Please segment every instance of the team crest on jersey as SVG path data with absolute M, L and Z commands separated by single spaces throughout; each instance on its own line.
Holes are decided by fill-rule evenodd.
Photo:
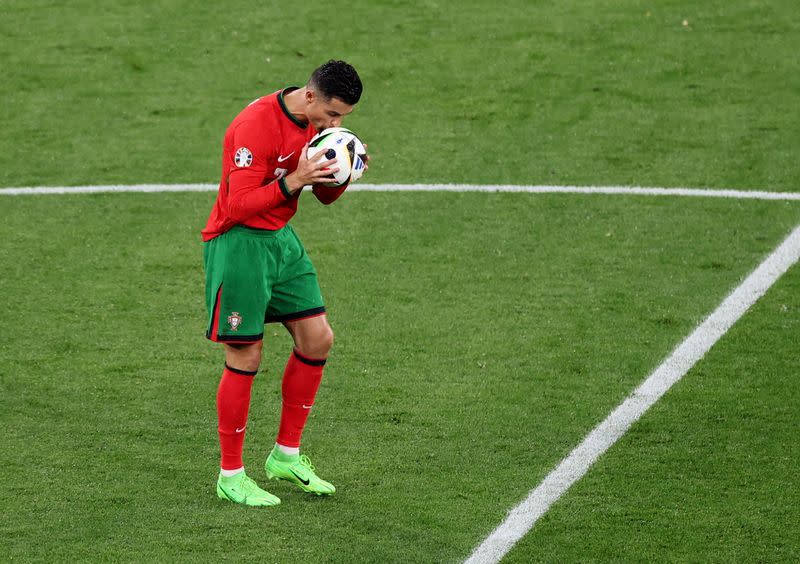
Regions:
M 234 159 L 236 166 L 241 168 L 250 166 L 252 164 L 253 156 L 251 152 L 245 147 L 242 147 L 237 150 Z
M 227 317 L 227 321 L 232 331 L 237 331 L 242 322 L 242 318 L 238 312 L 232 312 L 232 314 Z

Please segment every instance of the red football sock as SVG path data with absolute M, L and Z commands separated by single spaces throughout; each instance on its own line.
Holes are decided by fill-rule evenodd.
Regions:
M 277 439 L 278 444 L 289 447 L 299 447 L 303 430 L 322 378 L 323 370 L 326 359 L 313 359 L 303 356 L 295 349 L 287 362 L 282 383 L 282 392 L 283 400 L 279 431 Z
M 230 368 L 226 363 L 218 389 L 217 397 L 218 428 L 221 453 L 221 468 L 225 470 L 233 470 L 243 467 L 242 455 L 245 430 L 251 395 L 251 388 L 256 371 L 251 372 Z

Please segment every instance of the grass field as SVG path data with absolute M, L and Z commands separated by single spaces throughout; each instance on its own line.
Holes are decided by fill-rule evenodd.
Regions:
M 115 194 L 0 198 L 0 292 L 5 297 L 0 332 L 0 398 L 3 468 L 1 551 L 11 561 L 457 561 L 465 558 L 525 495 L 673 349 L 800 221 L 800 203 L 694 198 L 476 193 L 352 193 L 328 208 L 303 195 L 294 223 L 317 267 L 337 340 L 303 444 L 323 476 L 338 486 L 332 499 L 309 498 L 279 483 L 269 488 L 285 502 L 278 510 L 250 511 L 215 499 L 217 448 L 214 397 L 223 357 L 205 340 L 200 231 L 215 194 Z M 365 97 L 348 123 L 368 142 L 374 156 L 368 182 L 410 182 L 686 186 L 799 192 L 800 20 L 793 2 L 677 2 L 463 2 L 458 8 L 435 2 L 350 3 L 347 11 L 329 13 L 314 5 L 161 3 L 155 8 L 124 2 L 64 4 L 8 1 L 0 4 L 0 97 L 0 187 L 216 181 L 222 131 L 243 105 L 257 96 L 304 78 L 331 55 L 353 61 L 365 81 Z M 800 272 L 795 265 L 722 340 L 573 487 L 508 555 L 506 561 L 795 561 L 800 559 L 800 387 Z M 255 384 L 244 461 L 256 479 L 278 424 L 281 371 L 291 344 L 281 327 L 267 326 L 264 364 Z

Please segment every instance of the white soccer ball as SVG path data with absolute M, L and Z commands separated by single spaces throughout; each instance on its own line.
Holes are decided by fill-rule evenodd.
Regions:
M 311 159 L 320 152 L 325 151 L 325 157 L 329 160 L 335 158 L 338 162 L 333 166 L 339 170 L 331 175 L 331 181 L 322 184 L 329 187 L 339 187 L 357 180 L 362 176 L 365 166 L 366 151 L 363 144 L 353 132 L 345 128 L 337 127 L 323 130 L 310 140 L 306 158 Z

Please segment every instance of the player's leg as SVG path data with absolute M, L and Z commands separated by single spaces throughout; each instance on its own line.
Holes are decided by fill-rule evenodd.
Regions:
M 255 372 L 259 369 L 261 358 L 263 342 L 262 339 L 250 344 L 246 343 L 224 344 L 225 350 L 226 364 L 238 370 L 249 372 Z
M 289 480 L 305 491 L 321 495 L 334 493 L 335 489 L 331 484 L 319 478 L 307 457 L 299 454 L 300 440 L 321 381 L 326 360 L 333 343 L 333 333 L 328 323 L 315 271 L 300 242 L 291 230 L 287 230 L 285 276 L 273 289 L 267 317 L 267 321 L 281 321 L 293 337 L 294 349 L 290 355 L 285 368 L 282 384 L 282 407 L 280 425 L 276 443 L 266 462 L 266 470 L 269 478 Z
M 323 313 L 312 317 L 296 320 L 287 321 L 283 323 L 292 337 L 297 351 L 306 358 L 319 359 L 326 359 L 334 343 L 334 333 L 327 320 L 327 315 Z
M 262 340 L 255 343 L 243 345 L 225 345 L 226 362 L 217 391 L 217 404 L 218 428 L 221 456 L 221 474 L 227 477 L 232 476 L 244 470 L 242 454 L 250 402 L 252 385 L 260 363 Z
M 321 382 L 328 353 L 333 343 L 333 333 L 327 322 L 327 317 L 323 314 L 318 316 L 284 323 L 294 340 L 295 346 L 286 366 L 282 384 L 282 407 L 279 431 L 275 446 L 266 463 L 266 470 L 269 478 L 287 480 L 297 485 L 305 491 L 319 495 L 328 495 L 335 492 L 334 486 L 316 475 L 315 470 L 308 457 L 299 453 L 301 438 L 309 414 L 314 404 L 317 391 Z
M 269 267 L 261 258 L 259 241 L 247 232 L 234 229 L 207 243 L 205 249 L 206 277 L 206 297 L 209 313 L 208 338 L 225 345 L 225 365 L 217 392 L 218 427 L 221 456 L 220 472 L 217 483 L 217 494 L 221 498 L 249 505 L 262 506 L 277 505 L 280 500 L 257 486 L 245 473 L 242 454 L 253 380 L 260 364 L 264 314 L 269 297 L 265 284 L 258 284 L 258 272 Z
M 286 364 L 282 384 L 282 410 L 279 430 L 276 442 L 285 454 L 298 454 L 303 432 L 323 376 L 323 372 L 327 357 L 333 342 L 333 332 L 328 324 L 326 315 L 322 314 L 316 317 L 283 323 L 293 337 L 295 347 Z
M 280 504 L 279 498 L 262 489 L 245 473 L 242 458 L 243 444 L 246 431 L 252 384 L 260 362 L 262 341 L 241 345 L 225 345 L 226 363 L 218 389 L 217 398 L 218 429 L 221 454 L 221 468 L 217 483 L 217 493 L 220 498 L 252 506 L 271 506 Z

